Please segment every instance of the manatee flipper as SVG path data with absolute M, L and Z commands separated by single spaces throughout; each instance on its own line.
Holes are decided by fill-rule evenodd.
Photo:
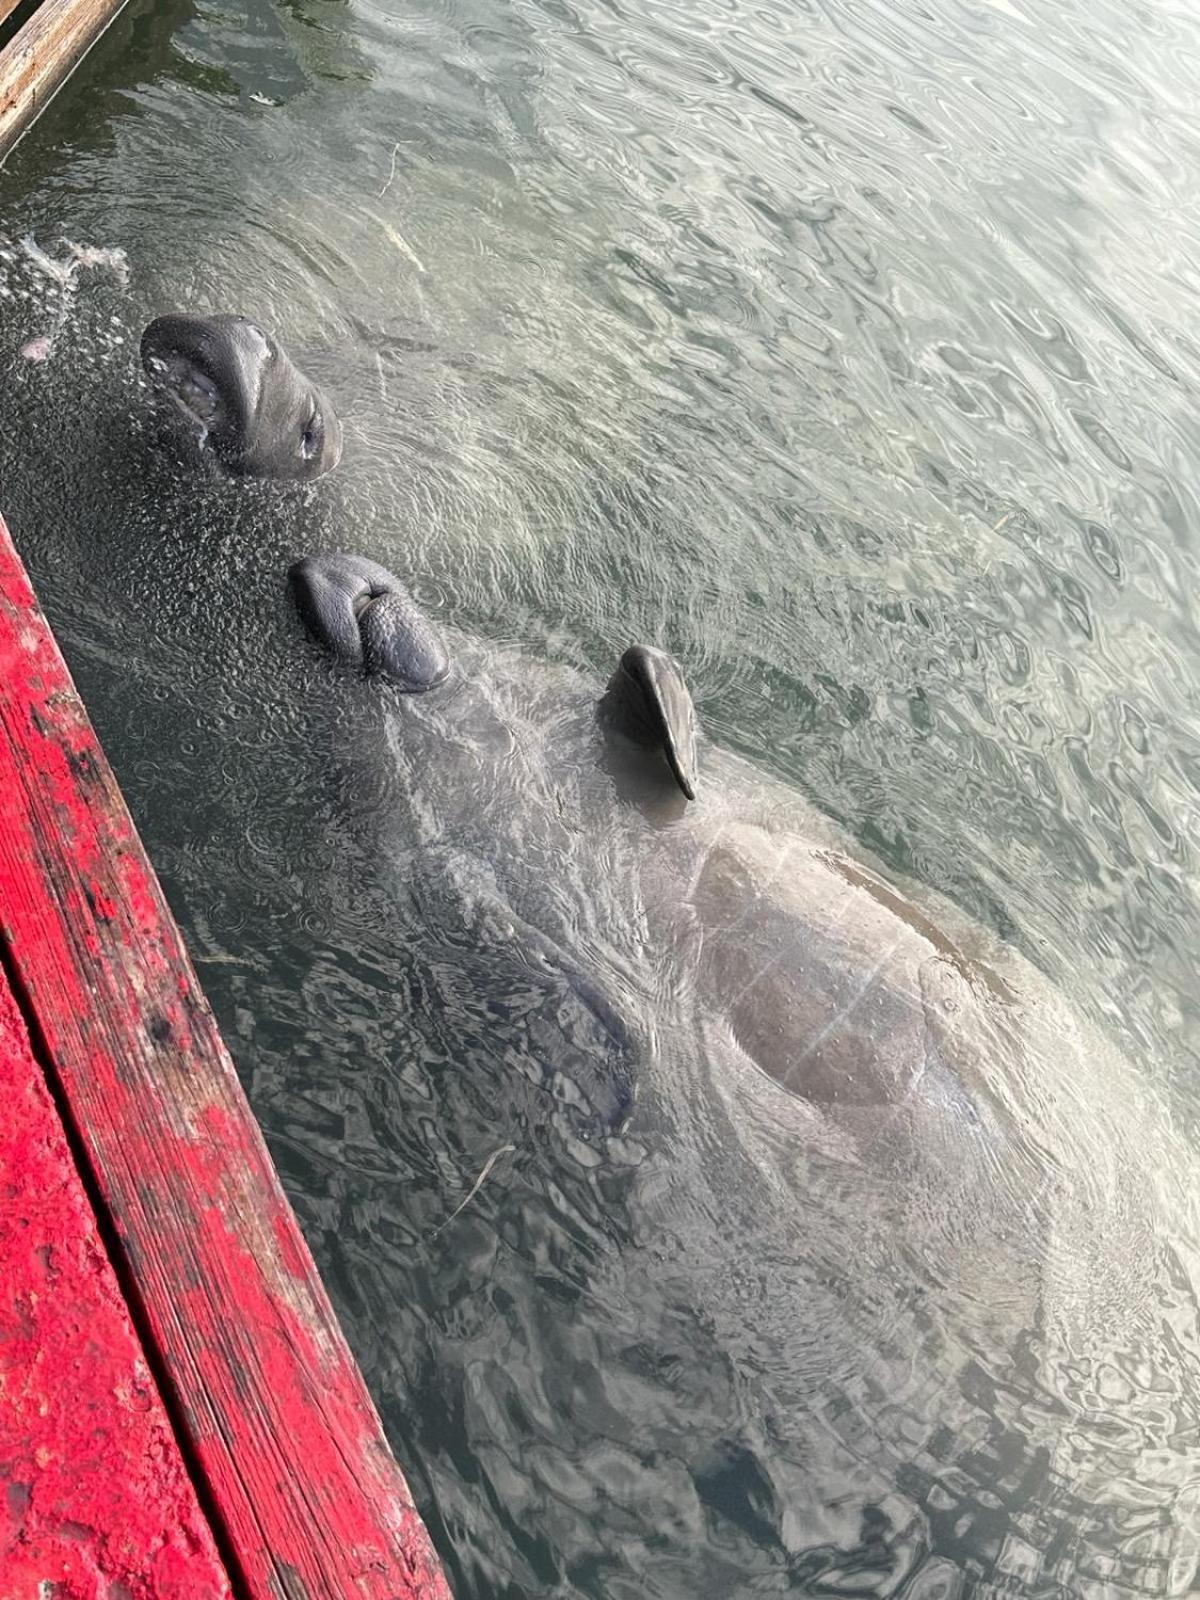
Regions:
M 394 575 L 378 564 L 359 556 L 341 554 L 304 558 L 291 567 L 288 578 L 302 619 L 311 633 L 335 656 L 370 672 L 383 672 L 405 692 L 420 693 L 441 683 L 449 672 L 449 660 L 439 635 Z
M 621 1133 L 632 1112 L 636 1090 L 637 1047 L 634 1035 L 601 987 L 552 940 L 527 923 L 518 924 L 522 963 L 531 976 L 522 1016 L 528 1062 L 537 1063 L 547 1088 L 569 1084 L 591 1111 L 582 1128 L 585 1137 Z
M 563 941 L 563 928 L 544 927 L 518 913 L 491 865 L 450 845 L 432 843 L 412 856 L 405 873 L 420 941 L 442 999 L 442 1010 L 457 1020 L 456 1058 L 466 1066 L 462 1042 L 474 1041 L 479 1069 L 486 1071 L 485 1060 L 510 1068 L 537 1091 L 555 1101 L 579 1137 L 588 1140 L 622 1133 L 635 1105 L 640 1062 L 649 1047 L 633 1012 L 626 1014 L 615 973 L 589 969 Z
M 695 709 L 680 666 L 668 653 L 650 646 L 634 645 L 624 652 L 601 703 L 602 715 L 607 723 L 640 745 L 661 750 L 680 789 L 689 801 L 695 798 L 697 777 L 696 724 Z

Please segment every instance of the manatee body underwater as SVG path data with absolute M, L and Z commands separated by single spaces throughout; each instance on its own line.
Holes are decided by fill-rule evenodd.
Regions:
M 474 927 L 472 982 L 515 959 L 559 994 L 529 1031 L 525 1062 L 593 1136 L 625 1130 L 655 1151 L 640 1167 L 634 1211 L 657 1243 L 651 1270 L 700 1291 L 721 1340 L 747 1350 L 762 1378 L 785 1480 L 805 1504 L 833 1503 L 832 1484 L 859 1486 L 831 1519 L 832 1537 L 855 1544 L 845 1507 L 858 1506 L 868 1544 L 872 1494 L 890 1507 L 884 1520 L 936 1544 L 931 1518 L 981 1570 L 1020 1547 L 1032 1575 L 1068 1540 L 1073 1593 L 1159 1592 L 1165 1570 L 1181 1571 L 1200 1554 L 1195 1518 L 1175 1509 L 1200 1467 L 1197 1442 L 1181 1442 L 1182 1419 L 1200 1422 L 1198 1376 L 1162 1328 L 1179 1282 L 1165 1221 L 1192 1199 L 1156 1191 L 1156 1158 L 1175 1137 L 1126 1064 L 1030 963 L 932 894 L 888 877 L 797 795 L 700 739 L 683 673 L 662 651 L 635 645 L 621 659 L 604 694 L 570 672 L 436 628 L 387 569 L 358 556 L 325 555 L 297 562 L 289 580 L 303 622 L 328 653 L 364 673 L 379 702 L 358 729 L 397 776 L 392 803 L 380 819 L 380 856 L 405 882 L 439 885 L 424 898 Z M 990 1529 L 954 1507 L 984 1491 L 996 1508 Z M 1095 1374 L 1132 1368 L 1146 1381 L 1102 1392 Z M 1129 1496 L 1144 1501 L 1145 1517 L 1125 1517 Z M 1042 1593 L 1018 1584 L 982 1593 Z
M 455 1012 L 493 1031 L 511 1076 L 512 1100 L 493 1109 L 500 1137 L 519 1139 L 512 1108 L 551 1123 L 578 1165 L 605 1177 L 625 1242 L 588 1294 L 611 1306 L 662 1307 L 672 1297 L 701 1306 L 711 1350 L 674 1352 L 702 1372 L 729 1361 L 732 1409 L 771 1470 L 754 1512 L 782 1530 L 785 1591 L 878 1593 L 1105 1597 L 1185 1593 L 1200 1564 L 1200 1376 L 1179 1322 L 1195 1315 L 1174 1238 L 1195 1235 L 1195 1195 L 1159 1177 L 1194 1169 L 1140 1077 L 1026 959 L 924 888 L 897 882 L 793 791 L 702 740 L 680 667 L 653 646 L 632 646 L 604 689 L 566 668 L 435 625 L 388 568 L 357 555 L 313 555 L 292 566 L 291 591 L 322 652 L 353 670 L 331 673 L 348 760 L 378 785 L 369 893 L 400 899 Z M 192 329 L 173 348 L 169 320 L 142 349 L 204 444 L 233 419 L 218 465 L 287 478 L 306 457 L 295 369 L 258 348 L 212 360 Z M 678 1334 L 670 1319 L 629 1330 L 627 1343 L 671 1352 Z M 257 415 L 287 418 L 264 448 L 246 446 Z M 716 1445 L 713 1461 L 687 1463 L 693 1477 L 737 1474 Z M 670 1458 L 670 1416 L 647 1416 L 642 1425 Z

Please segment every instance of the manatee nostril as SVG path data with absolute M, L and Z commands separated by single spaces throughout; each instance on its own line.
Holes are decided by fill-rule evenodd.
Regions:
M 324 441 L 324 428 L 320 413 L 315 411 L 302 431 L 300 443 L 300 455 L 305 460 L 311 460 L 319 453 Z
M 420 693 L 441 683 L 449 673 L 449 659 L 436 631 L 390 572 L 365 558 L 345 554 L 304 558 L 290 569 L 289 578 L 302 616 L 310 631 L 333 653 L 341 659 L 387 675 L 403 693 Z
M 246 338 L 255 348 L 255 352 L 259 358 L 267 364 L 274 360 L 276 352 L 274 343 L 258 325 L 247 318 L 237 319 L 240 323 L 243 334 Z

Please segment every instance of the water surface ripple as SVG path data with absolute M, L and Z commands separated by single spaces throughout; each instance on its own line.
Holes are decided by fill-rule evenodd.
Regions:
M 460 1597 L 730 1600 L 779 1594 L 1113 1600 L 1200 1588 L 1200 1335 L 1197 1330 L 1200 878 L 1200 331 L 1200 17 L 1184 6 L 1037 0 L 250 0 L 134 0 L 0 174 L 1 499 L 177 913 L 289 1190 Z M 711 739 L 806 796 L 872 850 L 1017 946 L 1133 1064 L 1121 1077 L 1098 1055 L 1065 1087 L 1031 1074 L 1009 1086 L 1020 1138 L 999 1170 L 963 1109 L 964 1139 L 885 1175 L 804 1144 L 699 1068 L 609 1149 L 580 1142 L 525 1075 L 532 1039 L 589 1050 L 588 1022 L 540 1009 L 525 974 L 484 962 L 490 890 L 473 886 L 427 793 L 429 739 L 405 741 L 400 708 L 331 672 L 299 639 L 280 582 L 298 552 L 341 546 L 392 564 L 507 688 L 514 782 L 554 784 L 533 759 L 567 713 L 521 699 L 522 661 L 599 684 L 631 638 L 655 639 L 683 660 Z M 155 437 L 133 358 L 142 323 L 167 307 L 246 310 L 269 324 L 340 401 L 348 444 L 339 474 L 302 494 L 180 478 Z M 645 1028 L 670 1031 L 684 995 L 647 990 L 611 897 L 528 839 L 542 928 L 567 929 Z M 125 250 L 130 278 L 95 265 L 58 284 L 22 248 L 24 235 L 64 260 L 64 240 Z M 994 1215 L 955 1186 L 958 1161 L 1000 1197 Z M 1029 1297 L 1033 1254 L 1057 1295 Z M 493 1157 L 480 1193 L 448 1219 Z

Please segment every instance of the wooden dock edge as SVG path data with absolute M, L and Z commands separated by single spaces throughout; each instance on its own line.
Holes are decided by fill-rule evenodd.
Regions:
M 0 941 L 5 969 L 99 1216 L 140 1339 L 237 1596 L 249 1600 L 450 1600 L 441 1568 L 337 1323 L 159 886 L 7 530 L 0 521 Z
M 4 158 L 123 6 L 126 0 L 43 0 L 0 52 L 0 161 Z
M 113 1596 L 232 1600 L 228 1579 L 98 1231 L 96 1219 L 12 991 L 0 971 L 0 1299 L 0 1594 L 7 1600 L 112 1600 Z

